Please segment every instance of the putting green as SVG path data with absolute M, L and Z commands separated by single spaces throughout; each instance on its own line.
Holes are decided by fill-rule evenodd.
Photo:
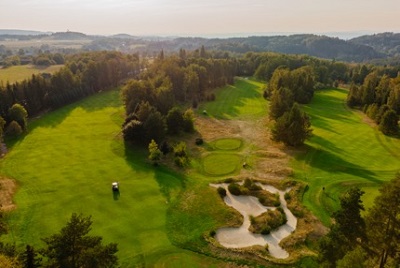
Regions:
M 222 138 L 224 139 L 219 139 L 213 142 L 216 149 L 223 150 L 235 150 L 239 149 L 242 145 L 242 140 L 238 138 Z
M 206 174 L 214 176 L 219 176 L 228 175 L 233 173 L 239 169 L 241 160 L 241 156 L 234 154 L 217 153 L 213 153 L 204 157 L 203 162 L 203 169 Z

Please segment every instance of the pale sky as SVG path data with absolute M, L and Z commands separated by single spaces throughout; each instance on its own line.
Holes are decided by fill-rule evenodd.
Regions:
M 107 35 L 121 33 L 136 35 L 176 35 L 187 36 L 244 33 L 264 33 L 271 32 L 310 33 L 341 32 L 367 30 L 373 32 L 400 32 L 400 0 L 249 0 L 77 0 L 0 0 L 0 29 L 15 29 L 49 31 L 76 31 L 88 34 L 98 34 Z

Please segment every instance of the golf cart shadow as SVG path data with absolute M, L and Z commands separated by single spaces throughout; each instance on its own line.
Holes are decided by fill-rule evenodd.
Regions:
M 112 185 L 113 198 L 115 201 L 119 199 L 120 195 L 119 183 L 117 182 L 113 182 Z

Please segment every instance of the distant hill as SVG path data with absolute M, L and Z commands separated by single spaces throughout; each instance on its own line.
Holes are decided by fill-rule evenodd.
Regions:
M 206 49 L 229 51 L 239 53 L 244 53 L 250 51 L 261 52 L 268 51 L 292 54 L 307 54 L 313 56 L 330 59 L 334 59 L 348 61 L 365 61 L 384 57 L 385 55 L 374 50 L 372 47 L 361 44 L 353 43 L 337 38 L 307 34 L 301 35 L 279 36 L 256 36 L 244 38 L 211 39 L 199 38 L 179 38 L 157 42 L 149 42 L 148 47 L 154 50 L 159 49 L 177 51 L 181 48 L 188 49 L 197 49 L 204 45 Z
M 354 44 L 364 45 L 368 46 L 372 48 L 376 51 L 387 55 L 393 57 L 393 56 L 400 57 L 400 33 L 394 33 L 386 32 L 388 33 L 383 33 L 371 35 L 366 35 L 351 39 L 348 41 Z
M 32 31 L 27 30 L 23 30 L 7 29 L 0 29 L 0 35 L 35 35 L 48 35 L 52 33 L 50 32 Z
M 91 39 L 90 37 L 82 33 L 77 32 L 73 32 L 67 31 L 69 32 L 58 32 L 54 33 L 49 36 L 49 39 L 58 40 L 76 40 Z

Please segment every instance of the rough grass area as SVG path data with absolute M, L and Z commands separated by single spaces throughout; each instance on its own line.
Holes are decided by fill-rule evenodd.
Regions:
M 320 219 L 326 224 L 330 224 L 330 215 L 339 207 L 339 196 L 350 187 L 355 186 L 361 187 L 367 193 L 362 197 L 365 205 L 370 206 L 377 194 L 377 190 L 383 182 L 392 179 L 400 169 L 400 139 L 385 136 L 376 129 L 364 122 L 364 115 L 357 111 L 349 109 L 344 103 L 348 92 L 342 88 L 317 91 L 312 101 L 309 105 L 304 106 L 304 110 L 311 116 L 313 135 L 304 148 L 297 152 L 292 164 L 295 170 L 295 176 L 310 186 L 304 195 L 304 204 Z
M 11 83 L 20 82 L 31 77 L 33 74 L 46 73 L 51 73 L 51 74 L 59 70 L 64 65 L 54 65 L 46 67 L 37 66 L 31 65 L 20 65 L 18 66 L 12 66 L 7 68 L 1 69 L 0 67 L 0 81 L 3 81 L 3 83 L 6 83 L 7 81 Z
M 204 172 L 208 175 L 215 176 L 221 176 L 228 175 L 234 173 L 239 170 L 241 162 L 241 156 L 236 154 L 230 153 L 213 153 L 204 157 L 203 162 L 203 168 Z
M 214 140 L 214 145 L 216 149 L 221 150 L 238 150 L 242 145 L 242 140 L 237 138 L 223 138 L 215 141 Z

